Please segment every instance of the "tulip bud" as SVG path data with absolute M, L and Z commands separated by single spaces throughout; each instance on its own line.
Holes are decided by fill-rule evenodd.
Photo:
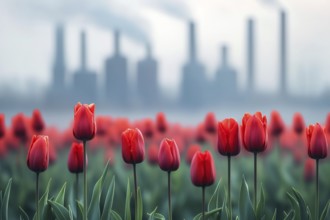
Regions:
M 84 150 L 82 143 L 78 143 L 74 142 L 75 143 L 72 143 L 70 151 L 68 157 L 68 168 L 71 173 L 82 173 L 83 171 Z
M 210 112 L 206 115 L 204 123 L 205 125 L 205 130 L 209 133 L 215 133 L 217 129 L 217 125 L 216 118 L 214 114 L 215 113 Z
M 303 117 L 300 113 L 295 113 L 293 117 L 293 127 L 294 131 L 298 134 L 300 134 L 304 131 L 305 127 L 305 123 Z
M 180 156 L 178 147 L 176 143 L 173 139 L 164 138 L 161 142 L 158 154 L 158 160 L 159 166 L 162 170 L 170 172 L 170 171 L 174 171 L 178 169 L 180 164 Z
M 158 146 L 154 144 L 151 144 L 148 148 L 148 161 L 151 165 L 155 165 L 158 164 Z
M 40 132 L 44 129 L 45 125 L 44 121 L 39 110 L 37 109 L 35 109 L 32 114 L 32 119 L 31 123 L 32 125 L 32 129 L 36 132 Z
M 205 151 L 204 153 L 200 152 L 195 153 L 195 154 L 191 162 L 191 166 L 190 170 L 191 178 L 192 183 L 196 186 L 203 186 L 203 187 L 212 185 L 214 183 L 216 176 L 214 161 L 212 155 L 209 151 Z
M 76 139 L 84 141 L 90 140 L 95 137 L 96 124 L 94 120 L 94 113 L 95 107 L 94 103 L 89 105 L 79 103 L 75 106 L 74 111 L 73 136 L 74 135 Z
M 166 118 L 164 113 L 162 112 L 161 112 L 157 114 L 156 119 L 156 126 L 158 131 L 162 133 L 166 132 L 167 128 L 168 127 Z
M 245 114 L 242 120 L 241 132 L 243 145 L 247 151 L 255 153 L 262 152 L 266 149 L 267 145 L 267 120 L 266 116 L 261 116 L 263 115 L 259 112 L 258 112 L 253 115 L 247 114 L 249 113 Z
M 6 128 L 5 123 L 5 116 L 4 114 L 0 114 L 0 138 L 4 137 L 5 135 Z
M 193 145 L 189 146 L 189 147 L 186 153 L 186 162 L 189 166 L 190 165 L 193 157 L 194 157 L 195 153 L 201 151 L 201 147 L 198 145 Z
M 280 135 L 281 135 L 285 128 L 285 125 L 282 119 L 280 113 L 276 111 L 272 111 L 271 114 L 270 128 L 270 133 L 271 135 L 276 137 Z
M 220 154 L 226 156 L 235 156 L 239 154 L 240 150 L 239 129 L 238 123 L 237 123 L 234 119 L 230 118 L 228 119 L 223 120 L 223 121 L 218 123 L 218 138 L 217 147 Z
M 49 161 L 49 143 L 48 136 L 38 135 L 34 135 L 32 139 L 31 145 L 30 145 L 27 158 L 27 165 L 29 169 L 37 173 L 45 171 L 48 167 Z
M 322 159 L 326 157 L 327 155 L 327 147 L 328 149 L 327 139 L 325 133 L 323 129 L 319 123 L 314 124 L 316 125 L 311 125 L 307 128 L 306 129 L 307 142 L 308 148 L 308 154 L 310 158 L 317 159 Z
M 143 162 L 145 153 L 145 148 L 144 139 L 142 134 L 140 130 L 136 128 L 132 129 L 128 128 L 122 134 L 122 154 L 123 160 L 127 163 L 131 164 L 135 164 Z
M 26 123 L 26 119 L 22 112 L 16 115 L 12 118 L 12 125 L 13 133 L 15 137 L 22 141 L 26 141 L 28 136 L 28 132 Z
M 305 163 L 304 170 L 304 178 L 305 182 L 312 182 L 315 176 L 315 161 L 311 159 L 307 159 Z
M 148 138 L 152 138 L 154 133 L 154 128 L 153 121 L 150 119 L 145 119 L 143 123 L 143 132 L 144 136 Z

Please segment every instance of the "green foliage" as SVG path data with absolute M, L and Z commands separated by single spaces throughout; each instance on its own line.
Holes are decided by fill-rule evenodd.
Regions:
M 131 215 L 130 206 L 131 196 L 130 187 L 129 180 L 128 178 L 127 187 L 126 194 L 125 209 L 124 219 L 127 220 L 131 220 Z
M 155 212 L 157 211 L 157 207 L 149 214 L 148 212 L 147 215 L 149 216 L 149 220 L 165 220 L 165 218 L 162 214 Z
M 11 189 L 12 179 L 9 179 L 8 183 L 6 187 L 4 195 L 3 195 L 1 190 L 0 195 L 0 202 L 1 212 L 0 219 L 3 220 L 8 220 L 8 206 L 10 195 Z
M 240 219 L 256 219 L 256 217 L 253 209 L 251 200 L 250 198 L 248 185 L 244 177 L 243 178 L 240 191 L 239 206 L 239 215 Z

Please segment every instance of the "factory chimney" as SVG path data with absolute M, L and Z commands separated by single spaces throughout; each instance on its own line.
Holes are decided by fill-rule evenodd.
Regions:
M 120 32 L 119 30 L 115 30 L 114 37 L 115 54 L 115 55 L 119 55 L 120 53 Z
M 87 63 L 86 56 L 87 52 L 86 51 L 86 34 L 84 30 L 81 33 L 81 68 L 82 70 L 86 70 Z
M 287 44 L 287 35 L 286 30 L 287 26 L 286 22 L 287 16 L 285 11 L 284 10 L 280 10 L 280 58 L 279 56 L 280 62 L 280 92 L 282 95 L 286 95 L 287 93 Z
M 191 21 L 189 23 L 189 60 L 192 62 L 196 61 L 196 44 L 195 27 L 195 23 Z
M 254 90 L 254 84 L 255 66 L 255 36 L 255 32 L 254 28 L 255 24 L 254 20 L 251 18 L 249 18 L 247 22 L 247 68 L 248 86 L 248 90 L 249 92 L 253 92 Z

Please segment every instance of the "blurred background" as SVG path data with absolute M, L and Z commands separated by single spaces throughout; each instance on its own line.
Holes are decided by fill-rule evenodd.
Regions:
M 194 124 L 209 111 L 213 111 L 220 119 L 231 115 L 239 119 L 244 112 L 252 112 L 259 110 L 269 113 L 273 109 L 280 110 L 285 119 L 289 120 L 295 111 L 301 111 L 306 117 L 308 122 L 323 121 L 329 106 L 330 70 L 330 42 L 330 29 L 326 22 L 330 17 L 328 10 L 330 3 L 322 0 L 310 1 L 243 0 L 177 1 L 172 0 L 104 1 L 33 1 L 14 0 L 0 2 L 0 95 L 1 105 L 0 110 L 10 116 L 20 111 L 31 113 L 34 108 L 40 108 L 49 122 L 59 124 L 72 117 L 73 106 L 77 101 L 97 103 L 97 112 L 119 116 L 123 115 L 132 118 L 138 118 L 164 111 L 171 120 Z

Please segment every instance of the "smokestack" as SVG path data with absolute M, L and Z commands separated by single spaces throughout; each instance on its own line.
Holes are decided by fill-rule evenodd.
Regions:
M 223 45 L 221 48 L 221 49 L 222 65 L 224 66 L 228 66 L 228 49 L 226 45 Z
M 251 18 L 249 18 L 247 24 L 247 66 L 248 86 L 248 90 L 251 92 L 253 92 L 254 88 L 254 77 L 255 65 L 254 67 L 255 61 L 255 53 L 254 32 L 255 21 Z
M 65 61 L 65 57 L 64 48 L 65 47 L 64 42 L 64 33 L 63 26 L 60 24 L 59 24 L 56 29 L 56 38 L 55 59 L 55 63 L 59 63 L 63 65 L 64 65 Z
M 120 32 L 119 30 L 115 30 L 114 38 L 115 54 L 118 55 L 120 54 Z
M 284 10 L 280 10 L 280 91 L 282 95 L 288 94 L 287 93 L 287 48 L 286 42 L 287 40 L 286 26 L 287 26 L 286 21 L 286 13 Z
M 190 21 L 189 24 L 189 57 L 190 61 L 195 61 L 196 59 L 196 44 L 195 27 L 195 23 L 192 21 Z
M 87 54 L 86 51 L 86 34 L 84 30 L 81 33 L 81 67 L 84 71 L 85 70 L 87 65 L 86 54 Z
M 147 58 L 151 58 L 151 47 L 150 43 L 146 43 L 146 56 Z

